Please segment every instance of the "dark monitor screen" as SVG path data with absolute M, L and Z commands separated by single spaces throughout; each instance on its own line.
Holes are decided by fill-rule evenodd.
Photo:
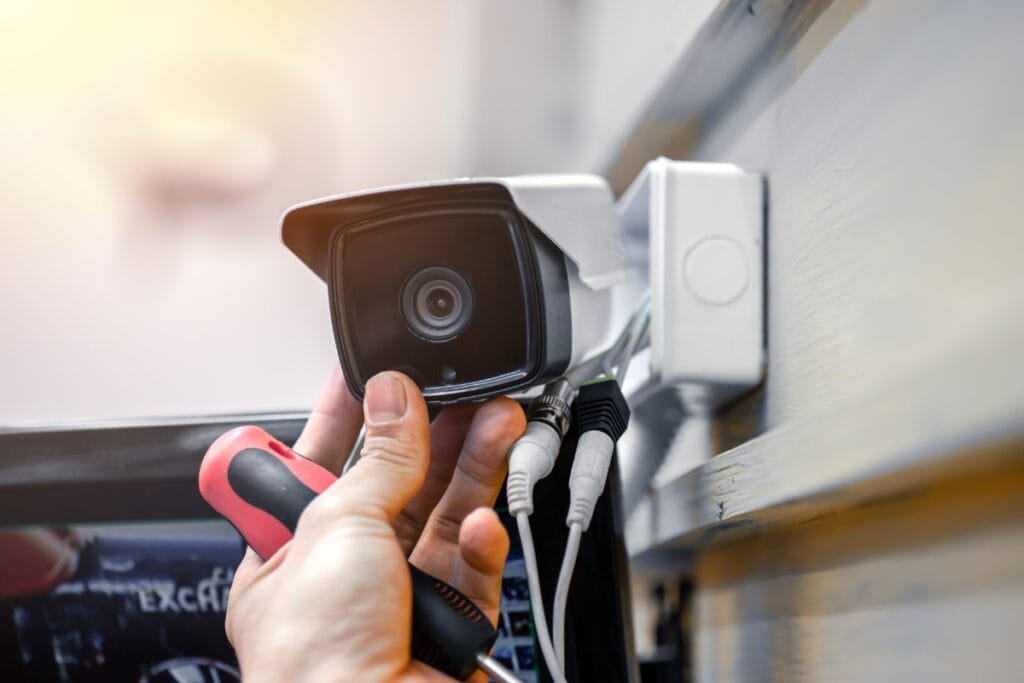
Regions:
M 222 630 L 227 592 L 244 548 L 235 530 L 223 521 L 172 523 L 140 523 L 51 527 L 24 527 L 0 531 L 0 552 L 8 563 L 20 563 L 19 581 L 11 582 L 10 570 L 3 575 L 4 598 L 0 603 L 0 678 L 6 681 L 197 681 L 219 681 L 225 683 L 239 680 L 237 662 Z
M 240 680 L 235 656 L 224 635 L 223 622 L 229 587 L 245 546 L 235 530 L 224 521 L 201 521 L 8 528 L 0 533 L 0 681 L 49 681 L 228 682 Z M 513 541 L 503 581 L 495 656 L 526 683 L 540 680 L 522 549 L 510 517 L 502 515 Z

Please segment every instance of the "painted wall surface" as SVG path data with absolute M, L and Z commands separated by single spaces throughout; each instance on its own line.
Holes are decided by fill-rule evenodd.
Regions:
M 1019 189 L 1024 161 L 1024 82 L 1020 77 L 1024 54 L 1019 38 L 1024 28 L 1024 8 L 1013 2 L 971 3 L 917 0 L 895 3 L 836 0 L 783 64 L 745 98 L 728 104 L 695 151 L 700 159 L 730 161 L 766 171 L 769 181 L 768 290 L 770 370 L 766 385 L 767 429 L 820 405 L 877 390 L 913 370 L 935 363 L 985 335 L 996 334 L 1005 320 L 1024 311 L 1024 231 L 1020 227 L 1024 196 Z
M 928 367 L 941 368 L 984 340 L 1005 336 L 1024 312 L 1024 233 L 1022 229 L 1024 161 L 1024 6 L 1013 2 L 964 3 L 953 0 L 835 0 L 791 53 L 767 75 L 708 116 L 695 156 L 763 169 L 769 178 L 768 281 L 768 373 L 763 395 L 762 429 L 784 429 L 790 420 L 811 418 L 826 407 L 884 391 Z M 1022 490 L 1020 477 L 1005 472 L 993 480 L 955 482 L 945 492 L 964 489 L 944 503 L 924 495 L 871 512 L 838 510 L 820 522 L 706 552 L 698 562 L 696 681 L 1020 680 L 1024 675 L 1017 619 L 1024 611 L 1024 518 L 1017 503 Z M 971 392 L 938 398 L 933 425 L 973 397 Z M 1022 363 L 1010 361 L 1003 382 L 1023 381 Z

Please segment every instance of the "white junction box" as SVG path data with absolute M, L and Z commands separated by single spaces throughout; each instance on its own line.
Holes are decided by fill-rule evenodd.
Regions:
M 761 175 L 730 164 L 671 161 L 662 157 L 648 163 L 617 204 L 628 237 L 647 237 L 652 310 L 650 367 L 653 383 L 677 386 L 689 408 L 710 411 L 760 383 L 764 369 L 764 183 Z

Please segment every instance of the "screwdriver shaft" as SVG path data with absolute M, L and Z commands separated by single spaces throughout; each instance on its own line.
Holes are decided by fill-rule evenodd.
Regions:
M 484 653 L 479 653 L 476 658 L 477 663 L 480 669 L 492 679 L 498 683 L 522 683 L 522 681 L 515 676 L 496 660 L 492 657 Z

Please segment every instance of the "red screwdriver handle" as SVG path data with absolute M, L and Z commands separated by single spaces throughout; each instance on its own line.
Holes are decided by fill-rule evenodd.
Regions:
M 258 427 L 247 426 L 233 429 L 218 438 L 205 455 L 199 474 L 199 491 L 211 506 L 232 523 L 258 555 L 266 560 L 292 538 L 302 512 L 313 499 L 337 479 L 334 475 L 314 462 L 299 455 Z M 410 565 L 413 593 L 413 613 L 412 656 L 449 675 L 464 681 L 477 669 L 476 654 L 489 652 L 498 634 L 477 606 L 453 587 Z
M 205 455 L 199 473 L 199 486 L 201 494 L 214 509 L 230 521 L 260 557 L 267 559 L 292 538 L 301 513 L 312 500 L 337 479 L 333 474 L 316 463 L 299 455 L 258 427 L 246 426 L 230 430 L 217 439 Z

